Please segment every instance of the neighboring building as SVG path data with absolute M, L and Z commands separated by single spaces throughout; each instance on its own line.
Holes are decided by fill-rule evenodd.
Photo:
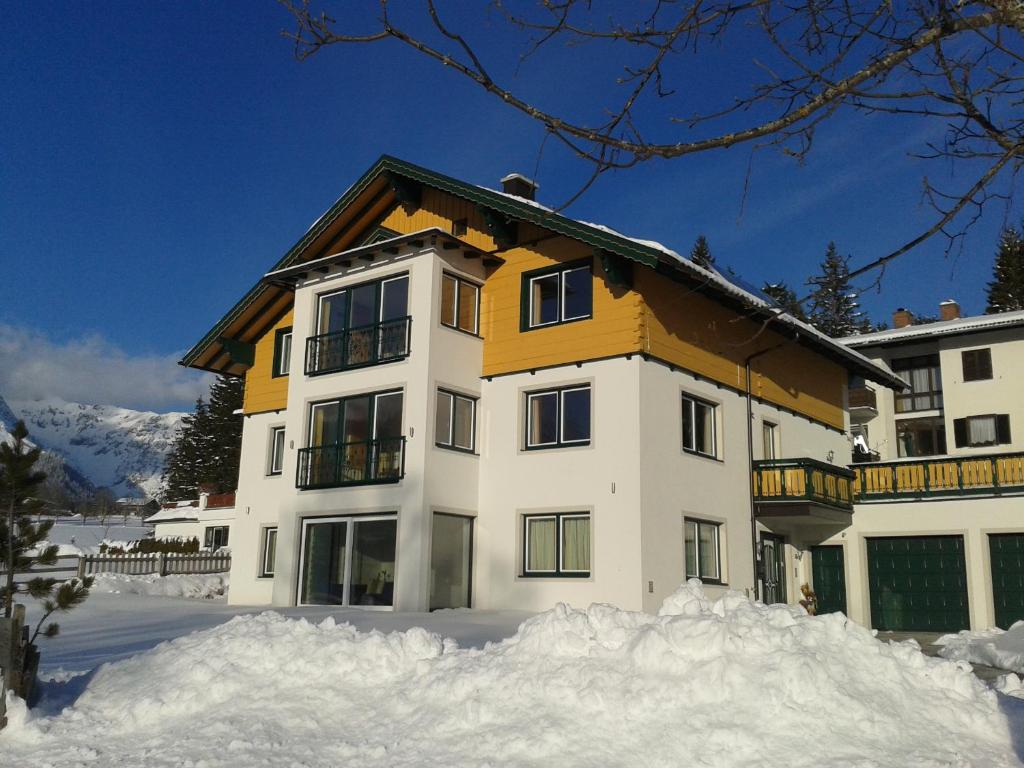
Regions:
M 844 344 L 893 369 L 910 383 L 910 390 L 899 394 L 858 381 L 850 394 L 851 432 L 865 449 L 857 457 L 857 501 L 852 526 L 827 542 L 831 547 L 813 551 L 815 586 L 829 605 L 848 612 L 853 619 L 878 629 L 948 631 L 969 628 L 1006 627 L 1024 617 L 1024 311 L 977 317 L 960 317 L 959 305 L 951 301 L 941 304 L 941 321 L 914 326 L 905 309 L 894 313 L 894 329 L 843 339 Z
M 761 594 L 771 601 L 796 601 L 810 561 L 801 552 L 850 524 L 852 509 L 845 391 L 851 374 L 884 386 L 903 386 L 892 372 L 820 334 L 723 278 L 658 245 L 563 217 L 533 201 L 533 182 L 512 174 L 498 193 L 385 156 L 352 186 L 181 361 L 195 368 L 245 377 L 244 427 L 232 552 L 231 602 L 253 604 L 323 603 L 409 610 L 456 607 L 544 609 L 561 600 L 580 605 L 606 600 L 631 609 L 653 610 L 686 576 L 701 576 L 711 589 L 756 589 L 754 551 L 763 548 Z M 757 461 L 757 505 L 752 500 L 751 458 Z
M 157 512 L 143 521 L 154 526 L 154 537 L 158 539 L 189 538 L 197 538 L 202 549 L 214 550 L 229 547 L 231 529 L 235 521 L 235 493 L 216 494 L 201 490 L 199 499 L 167 503 Z

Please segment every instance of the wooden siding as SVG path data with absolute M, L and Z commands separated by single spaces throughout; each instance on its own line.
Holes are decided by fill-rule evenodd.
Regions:
M 289 309 L 256 343 L 254 363 L 245 376 L 243 411 L 247 414 L 286 409 L 288 400 L 288 376 L 273 377 L 272 372 L 276 331 L 292 325 L 293 310 Z M 292 355 L 301 355 L 304 351 L 304 339 L 299 336 L 293 336 Z
M 710 379 L 741 390 L 745 389 L 745 358 L 753 352 L 772 347 L 784 340 L 776 334 L 762 329 L 761 324 L 742 319 L 737 312 L 650 270 L 636 268 L 634 284 L 641 296 L 641 332 L 644 352 Z M 843 367 L 795 343 L 789 343 L 755 360 L 753 366 L 752 389 L 755 396 L 805 415 L 839 429 L 844 429 L 842 394 L 847 372 Z

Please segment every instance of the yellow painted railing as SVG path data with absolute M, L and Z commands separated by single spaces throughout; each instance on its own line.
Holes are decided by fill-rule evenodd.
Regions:
M 964 495 L 997 495 L 1004 492 L 1024 492 L 1024 452 L 978 456 L 958 457 L 854 465 L 854 497 L 857 503 L 906 497 Z

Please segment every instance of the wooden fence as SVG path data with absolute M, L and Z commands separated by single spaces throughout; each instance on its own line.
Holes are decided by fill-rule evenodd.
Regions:
M 164 576 L 172 574 L 204 574 L 225 572 L 230 570 L 231 560 L 230 554 L 218 552 L 200 552 L 185 554 L 167 554 L 161 553 L 112 555 L 108 554 L 96 555 L 84 555 L 79 558 L 78 573 L 80 577 L 105 573 L 134 575 L 157 574 Z

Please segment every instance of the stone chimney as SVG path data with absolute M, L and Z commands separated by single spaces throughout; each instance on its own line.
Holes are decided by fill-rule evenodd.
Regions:
M 535 200 L 536 191 L 539 187 L 539 184 L 527 177 L 518 173 L 510 173 L 501 179 L 502 191 L 508 194 L 529 200 Z
M 961 312 L 960 305 L 954 299 L 950 299 L 941 302 L 939 306 L 940 312 L 940 320 L 945 321 L 959 319 L 961 316 Z
M 911 325 L 913 321 L 913 314 L 908 310 L 904 308 L 899 308 L 893 313 L 892 318 L 893 326 L 897 329 L 907 327 Z

